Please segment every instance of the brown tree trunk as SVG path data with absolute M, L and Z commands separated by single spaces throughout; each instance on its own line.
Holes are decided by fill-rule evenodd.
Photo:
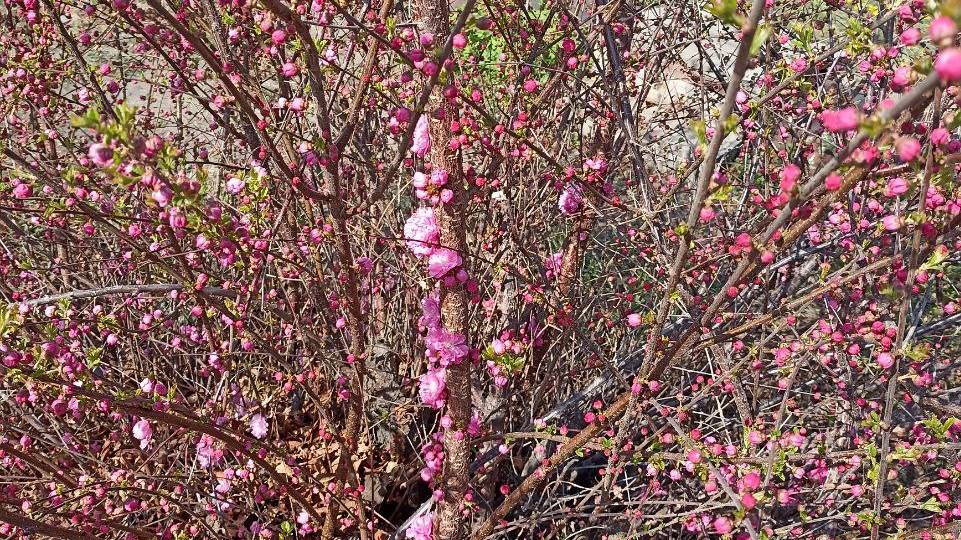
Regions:
M 440 486 L 445 496 L 439 503 L 435 519 L 435 539 L 440 540 L 464 539 L 468 533 L 462 507 L 468 486 L 468 470 L 470 463 L 470 446 L 467 434 L 471 413 L 470 359 L 466 358 L 460 364 L 447 368 L 447 406 L 445 413 L 453 422 L 445 438 L 445 464 Z M 442 87 L 439 83 L 433 90 L 424 112 L 429 120 L 431 143 L 430 160 L 434 167 L 443 167 L 449 174 L 448 187 L 455 193 L 452 199 L 438 208 L 436 217 L 440 231 L 440 244 L 458 252 L 461 256 L 466 271 L 468 265 L 466 231 L 464 182 L 460 152 L 450 149 L 450 134 L 447 125 L 460 114 L 456 103 L 442 97 Z M 467 337 L 468 323 L 468 294 L 461 283 L 452 287 L 441 287 L 441 322 L 447 330 Z M 436 44 L 444 44 L 450 33 L 448 0 L 418 0 L 417 5 L 421 14 L 420 31 L 432 33 Z

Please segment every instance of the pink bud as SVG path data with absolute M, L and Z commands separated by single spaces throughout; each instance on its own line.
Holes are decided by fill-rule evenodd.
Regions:
M 950 135 L 948 131 L 944 128 L 939 127 L 931 132 L 930 136 L 930 140 L 932 144 L 940 146 L 946 144 L 950 139 Z
M 888 369 L 892 367 L 894 363 L 894 359 L 891 353 L 883 352 L 878 355 L 877 360 L 878 365 L 884 369 Z
M 715 519 L 713 523 L 715 531 L 719 534 L 728 534 L 733 530 L 733 526 L 731 520 L 726 517 L 722 516 Z
M 939 53 L 934 63 L 935 71 L 942 80 L 946 82 L 956 82 L 961 80 L 961 49 L 951 47 L 944 50 Z
M 901 33 L 900 38 L 901 43 L 908 46 L 913 45 L 919 42 L 921 34 L 919 30 L 915 27 L 910 27 L 905 30 Z
M 957 32 L 957 28 L 954 22 L 951 18 L 942 15 L 933 19 L 930 24 L 929 32 L 932 42 L 939 43 L 945 40 L 950 40 Z
M 858 111 L 853 106 L 838 110 L 825 110 L 820 115 L 820 119 L 825 128 L 829 131 L 837 133 L 851 131 L 857 129 L 858 125 Z
M 896 177 L 889 180 L 885 191 L 885 195 L 891 197 L 898 196 L 908 191 L 908 183 L 903 177 Z
M 921 148 L 920 144 L 914 137 L 902 137 L 896 143 L 896 149 L 901 160 L 907 162 L 913 161 L 920 154 Z
M 888 215 L 882 219 L 882 224 L 885 230 L 891 231 L 895 231 L 899 229 L 901 225 L 901 218 L 895 215 Z
M 825 182 L 825 186 L 827 190 L 832 191 L 836 191 L 840 189 L 842 181 L 842 178 L 838 175 L 832 173 L 826 177 Z
M 285 62 L 282 67 L 282 74 L 286 77 L 293 77 L 297 75 L 299 71 L 297 65 L 291 62 Z

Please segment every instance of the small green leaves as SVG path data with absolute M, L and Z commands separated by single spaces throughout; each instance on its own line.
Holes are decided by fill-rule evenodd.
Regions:
M 708 202 L 725 202 L 730 200 L 733 187 L 729 184 L 725 184 L 720 186 L 715 190 L 708 196 Z
M 77 116 L 71 119 L 72 126 L 77 128 L 92 129 L 98 130 L 101 124 L 101 118 L 98 110 L 94 108 L 90 108 L 81 116 Z
M 947 259 L 949 255 L 949 249 L 943 244 L 935 248 L 930 257 L 920 266 L 920 270 L 925 271 L 940 270 L 943 264 Z
M 750 55 L 753 56 L 757 54 L 771 35 L 771 30 L 769 26 L 762 23 L 756 31 L 751 44 L 750 51 Z
M 714 0 L 706 6 L 707 11 L 724 23 L 728 25 L 739 27 L 743 24 L 743 17 L 737 14 L 737 0 Z
M 814 27 L 808 24 L 796 23 L 792 25 L 792 29 L 795 35 L 795 41 L 802 50 L 810 52 L 812 48 L 811 46 L 814 35 Z
M 921 422 L 927 428 L 940 440 L 944 439 L 948 431 L 954 423 L 958 421 L 957 418 L 950 417 L 942 421 L 938 418 L 933 416 Z
M 707 140 L 707 131 L 705 122 L 700 120 L 694 120 L 691 125 L 691 127 L 698 141 L 702 145 L 706 145 L 708 141 Z
M 15 317 L 16 307 L 12 305 L 0 309 L 0 338 L 4 338 L 15 329 Z
M 866 133 L 869 137 L 876 138 L 880 136 L 884 130 L 885 126 L 885 122 L 879 117 L 876 115 L 863 119 L 860 123 L 860 129 Z
M 292 538 L 295 532 L 295 528 L 293 524 L 288 520 L 281 523 L 280 528 L 280 533 L 279 537 L 283 540 L 286 540 Z
M 937 498 L 932 496 L 920 506 L 920 509 L 931 512 L 937 513 L 941 513 L 941 505 Z
M 723 120 L 721 124 L 725 134 L 733 132 L 739 123 L 739 118 L 735 115 L 730 115 Z

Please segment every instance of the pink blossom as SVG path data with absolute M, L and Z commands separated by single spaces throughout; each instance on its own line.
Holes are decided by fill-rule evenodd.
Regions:
M 942 15 L 933 19 L 930 24 L 929 32 L 932 42 L 939 43 L 945 40 L 950 40 L 957 32 L 957 27 L 954 21 L 946 16 Z
M 264 438 L 267 434 L 269 429 L 267 421 L 262 414 L 258 413 L 250 419 L 250 432 L 255 438 L 260 439 Z
M 433 529 L 433 513 L 425 513 L 412 521 L 406 532 L 406 538 L 409 540 L 434 540 Z
M 26 199 L 30 197 L 32 193 L 32 189 L 30 185 L 26 183 L 21 183 L 16 184 L 13 190 L 13 194 L 14 198 L 19 199 Z
M 910 137 L 901 137 L 896 143 L 896 148 L 899 158 L 903 161 L 908 162 L 912 161 L 920 154 L 921 146 L 917 139 Z
M 462 49 L 466 47 L 467 41 L 466 37 L 463 33 L 458 33 L 453 36 L 452 40 L 452 44 L 454 48 L 458 49 Z
M 632 328 L 640 326 L 642 323 L 642 318 L 640 314 L 632 313 L 627 316 L 627 324 Z
M 245 187 L 245 183 L 242 179 L 235 177 L 231 177 L 226 184 L 226 188 L 229 193 L 233 194 L 237 194 L 241 192 Z
M 842 181 L 842 179 L 839 175 L 832 173 L 825 178 L 825 186 L 827 190 L 832 191 L 836 191 L 840 189 Z
M 714 209 L 710 206 L 704 206 L 699 213 L 699 217 L 700 221 L 705 223 L 709 222 L 714 219 L 716 213 Z
M 567 186 L 564 191 L 559 195 L 558 206 L 562 213 L 568 215 L 572 215 L 578 212 L 581 208 L 583 201 L 583 189 L 579 184 L 573 183 Z
M 434 250 L 439 239 L 439 232 L 432 207 L 421 207 L 414 211 L 414 213 L 409 217 L 404 226 L 404 237 L 407 242 L 408 247 L 416 256 L 421 258 L 429 256 Z
M 558 251 L 544 259 L 544 267 L 546 272 L 551 276 L 555 276 L 561 270 L 563 262 L 563 252 Z
M 934 63 L 934 67 L 936 72 L 941 79 L 946 82 L 956 82 L 961 80 L 961 49 L 952 47 L 941 51 L 938 55 Z
M 901 33 L 900 38 L 901 43 L 908 46 L 914 45 L 918 43 L 920 39 L 921 35 L 920 31 L 915 27 L 909 27 Z
M 887 215 L 882 220 L 882 224 L 885 230 L 890 231 L 895 231 L 899 229 L 901 225 L 901 217 L 894 215 Z
M 160 207 L 164 207 L 168 205 L 173 195 L 171 189 L 165 185 L 161 185 L 163 186 L 159 186 L 151 192 L 151 197 Z
M 420 327 L 430 330 L 440 326 L 440 309 L 439 301 L 436 291 L 421 300 L 422 314 L 418 321 Z
M 797 58 L 791 62 L 790 66 L 791 70 L 798 74 L 802 73 L 807 70 L 808 66 L 807 60 L 803 58 Z
M 197 458 L 201 467 L 208 467 L 219 463 L 223 456 L 223 450 L 215 446 L 215 441 L 211 435 L 203 434 L 196 446 Z
M 448 183 L 449 175 L 447 171 L 439 168 L 434 168 L 429 176 L 420 171 L 415 171 L 412 183 L 415 189 L 415 196 L 419 199 L 424 200 L 428 200 L 435 205 L 441 202 L 449 202 L 453 196 L 452 190 L 442 188 Z
M 857 129 L 858 125 L 858 111 L 853 106 L 838 110 L 825 110 L 820 115 L 820 119 L 825 128 L 829 131 L 837 133 L 851 131 Z
M 419 378 L 419 395 L 422 402 L 427 405 L 435 409 L 439 409 L 443 407 L 446 401 L 446 369 L 442 368 L 430 370 Z
M 88 156 L 95 165 L 99 167 L 105 167 L 112 164 L 114 152 L 110 147 L 102 143 L 96 143 L 91 145 L 88 151 Z
M 760 487 L 761 479 L 760 474 L 756 472 L 752 472 L 745 475 L 742 480 L 743 489 L 752 491 L 756 490 Z
M 525 92 L 529 93 L 533 93 L 537 91 L 538 87 L 538 82 L 533 79 L 527 79 L 523 84 L 523 88 Z
M 429 128 L 429 122 L 426 114 L 421 114 L 414 129 L 411 150 L 419 157 L 424 157 L 430 149 L 431 143 Z
M 891 80 L 892 87 L 898 90 L 902 90 L 911 83 L 911 79 L 912 69 L 909 67 L 903 66 L 896 69 Z
M 132 432 L 134 438 L 140 441 L 140 449 L 146 449 L 152 438 L 152 428 L 148 420 L 142 419 L 133 425 Z
M 442 327 L 437 326 L 428 331 L 425 340 L 428 358 L 436 362 L 443 367 L 459 364 L 469 353 L 469 348 L 466 343 L 466 338 L 461 334 L 452 332 Z
M 877 362 L 880 367 L 884 369 L 888 369 L 892 367 L 894 363 L 894 358 L 891 354 L 886 352 L 881 352 L 877 357 Z
M 287 62 L 283 64 L 281 69 L 282 73 L 285 77 L 294 77 L 299 73 L 299 69 L 297 65 L 291 62 Z
M 909 22 L 916 21 L 916 16 L 910 4 L 906 3 L 900 6 L 898 10 L 899 17 L 903 20 Z
M 461 256 L 454 250 L 447 248 L 437 248 L 432 251 L 428 260 L 428 272 L 430 276 L 436 279 L 440 279 L 446 275 L 452 270 L 462 265 Z
M 795 184 L 799 177 L 800 177 L 801 171 L 797 165 L 789 164 L 782 171 L 780 175 L 780 186 L 781 190 L 788 193 L 792 191 Z
M 943 145 L 949 142 L 950 138 L 949 132 L 943 127 L 940 127 L 933 130 L 930 135 L 930 140 L 932 144 L 939 146 Z
M 713 523 L 714 528 L 717 533 L 722 535 L 729 534 L 733 530 L 733 526 L 731 520 L 724 516 L 720 516 L 715 519 Z
M 903 177 L 894 177 L 889 180 L 884 194 L 889 197 L 898 196 L 908 191 L 908 183 Z

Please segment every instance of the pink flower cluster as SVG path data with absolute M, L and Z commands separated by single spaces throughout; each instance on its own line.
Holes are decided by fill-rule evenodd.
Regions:
M 463 261 L 459 253 L 451 249 L 438 246 L 440 233 L 436 222 L 434 209 L 430 207 L 420 207 L 408 219 L 404 227 L 404 238 L 414 255 L 428 260 L 428 271 L 431 277 L 438 279 L 452 278 L 451 285 L 457 282 L 464 283 L 468 277 L 466 272 L 461 267 Z
M 453 192 L 449 189 L 444 188 L 448 181 L 449 175 L 444 169 L 433 169 L 429 176 L 424 172 L 418 171 L 414 172 L 413 182 L 416 197 L 421 200 L 426 200 L 435 205 L 441 202 L 446 203 L 450 201 L 453 196 Z
M 470 351 L 466 343 L 466 339 L 463 335 L 449 331 L 442 326 L 439 309 L 439 302 L 436 296 L 431 294 L 422 301 L 423 314 L 419 321 L 422 328 L 426 330 L 425 344 L 428 363 L 428 371 L 419 378 L 419 393 L 422 403 L 439 410 L 446 404 L 446 368 L 461 363 L 468 355 Z
M 840 133 L 852 131 L 858 128 L 859 116 L 857 109 L 853 107 L 849 107 L 839 110 L 825 110 L 820 115 L 821 122 L 827 130 L 836 133 Z
M 439 231 L 435 218 L 433 207 L 420 207 L 409 217 L 404 226 L 404 237 L 410 250 L 419 258 L 427 257 L 436 249 L 439 238 Z
M 583 189 L 578 183 L 570 183 L 560 195 L 558 201 L 558 206 L 561 212 L 566 215 L 572 215 L 581 210 L 583 203 Z
M 444 457 L 443 436 L 436 432 L 421 448 L 421 453 L 424 460 L 424 466 L 420 472 L 420 475 L 423 481 L 428 483 L 432 481 L 434 477 L 442 471 Z
M 408 540 L 433 540 L 433 513 L 428 512 L 414 519 L 407 530 L 405 535 Z
M 206 468 L 212 465 L 217 465 L 223 458 L 224 454 L 223 449 L 218 446 L 216 440 L 211 436 L 207 434 L 203 434 L 196 446 L 197 459 L 200 466 Z
M 426 115 L 422 114 L 419 118 L 414 130 L 412 144 L 411 150 L 419 157 L 424 157 L 430 149 L 431 144 L 428 119 Z

